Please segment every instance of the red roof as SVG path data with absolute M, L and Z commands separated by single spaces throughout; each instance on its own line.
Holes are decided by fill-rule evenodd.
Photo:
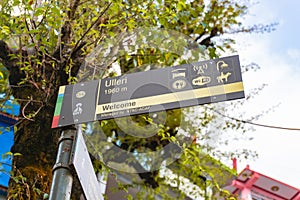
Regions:
M 300 189 L 298 189 L 289 185 L 269 177 L 265 175 L 252 170 L 247 166 L 237 177 L 235 180 L 233 180 L 231 185 L 224 188 L 233 194 L 239 194 L 243 191 L 250 190 L 252 197 L 256 196 L 264 199 L 285 200 L 300 200 Z

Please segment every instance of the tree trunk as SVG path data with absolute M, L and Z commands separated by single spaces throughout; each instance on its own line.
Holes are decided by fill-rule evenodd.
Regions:
M 34 121 L 27 120 L 19 124 L 17 131 L 15 134 L 15 142 L 12 148 L 12 153 L 20 153 L 22 156 L 15 156 L 13 160 L 13 173 L 9 189 L 9 199 L 16 199 L 20 200 L 25 199 L 27 200 L 32 199 L 43 199 L 44 194 L 49 193 L 52 177 L 52 167 L 54 166 L 57 149 L 57 143 L 59 135 L 58 130 L 51 130 L 51 123 L 53 110 L 48 107 L 43 107 L 34 119 Z

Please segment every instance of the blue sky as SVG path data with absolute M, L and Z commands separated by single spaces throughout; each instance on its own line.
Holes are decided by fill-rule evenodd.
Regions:
M 278 22 L 279 24 L 277 30 L 270 35 L 273 42 L 271 46 L 274 50 L 281 52 L 289 48 L 299 48 L 300 43 L 299 38 L 300 30 L 297 26 L 297 21 L 298 23 L 300 19 L 299 8 L 300 4 L 299 1 L 292 0 L 288 0 L 282 1 L 284 0 L 275 1 L 267 0 L 263 0 L 255 7 L 258 9 L 252 9 L 255 13 L 253 17 L 258 19 L 263 22 Z
M 259 3 L 254 5 L 247 16 L 245 24 L 258 24 L 262 23 L 266 24 L 275 22 L 279 23 L 276 30 L 270 33 L 258 34 L 249 34 L 245 36 L 237 36 L 237 42 L 238 52 L 242 65 L 251 62 L 255 62 L 262 68 L 258 71 L 245 74 L 243 78 L 246 94 L 252 88 L 260 86 L 262 84 L 268 85 L 258 96 L 245 107 L 246 116 L 250 116 L 275 105 L 279 105 L 275 110 L 265 115 L 256 121 L 258 123 L 286 127 L 300 128 L 300 70 L 300 28 L 299 24 L 300 18 L 300 1 L 292 0 L 280 0 L 276 1 L 268 0 L 262 0 Z M 237 165 L 240 172 L 248 163 L 252 170 L 259 172 L 300 189 L 300 131 L 285 130 L 255 127 L 256 131 L 248 134 L 254 137 L 254 140 L 241 144 L 248 148 L 258 150 L 259 158 L 255 160 L 246 161 L 242 161 Z

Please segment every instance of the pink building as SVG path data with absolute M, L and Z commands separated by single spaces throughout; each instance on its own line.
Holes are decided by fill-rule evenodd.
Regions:
M 231 185 L 225 187 L 224 189 L 228 190 L 232 194 L 234 194 L 238 196 L 240 200 L 300 200 L 300 189 L 291 186 L 269 177 L 265 175 L 252 170 L 247 166 L 237 177 L 237 178 L 232 181 Z

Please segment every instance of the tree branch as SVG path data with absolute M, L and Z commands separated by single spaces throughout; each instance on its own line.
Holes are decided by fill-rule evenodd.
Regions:
M 211 39 L 217 36 L 218 36 L 218 31 L 219 31 L 217 27 L 214 27 L 211 31 L 209 36 L 199 42 L 200 45 L 203 45 L 207 47 L 210 46 L 212 46 Z
M 74 0 L 70 2 L 70 10 L 68 12 L 68 18 L 72 20 L 74 19 L 76 11 L 80 3 L 80 0 Z
M 9 72 L 9 78 L 10 84 L 15 85 L 17 85 L 21 80 L 21 79 L 25 77 L 25 76 L 24 72 L 20 71 L 19 67 L 15 66 L 15 59 L 12 59 L 11 55 L 14 54 L 18 53 L 18 52 L 11 49 L 7 44 L 7 43 L 2 40 L 0 40 L 0 61 Z
M 112 2 L 108 4 L 103 11 L 102 11 L 98 17 L 91 25 L 84 33 L 81 37 L 76 43 L 73 49 L 72 50 L 70 55 L 67 61 L 67 64 L 72 57 L 74 53 L 75 52 L 79 50 L 81 47 L 82 49 L 82 45 L 79 45 L 83 40 L 85 37 L 96 24 L 100 21 L 102 17 L 106 12 L 109 8 L 111 6 Z
M 0 40 L 0 60 L 3 65 L 9 70 L 9 69 L 12 65 L 13 62 L 12 62 L 10 58 L 10 54 L 14 53 L 13 52 L 6 43 L 2 40 Z
M 71 34 L 72 30 L 71 25 L 71 21 L 73 21 L 75 16 L 76 11 L 80 3 L 80 0 L 74 0 L 70 2 L 70 8 L 67 13 L 68 18 L 65 22 L 63 26 L 61 28 L 61 33 L 60 40 L 58 41 L 56 49 L 53 54 L 53 57 L 57 59 L 62 61 L 62 58 L 61 53 L 66 45 L 69 44 L 69 40 L 71 39 Z

